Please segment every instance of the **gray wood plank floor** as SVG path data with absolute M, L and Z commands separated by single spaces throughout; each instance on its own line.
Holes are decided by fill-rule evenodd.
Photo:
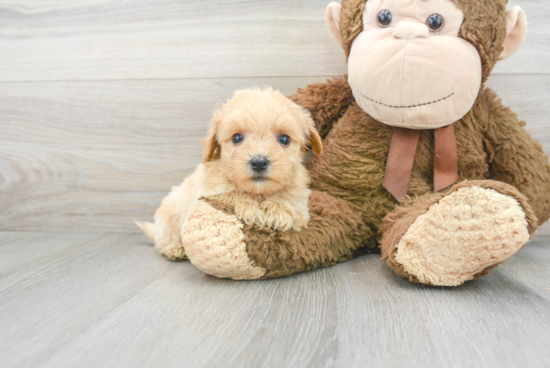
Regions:
M 336 266 L 277 280 L 252 282 L 223 280 L 204 275 L 188 262 L 175 263 L 162 258 L 142 235 L 119 233 L 78 233 L 0 232 L 0 365 L 4 367 L 345 367 L 550 367 L 550 238 L 540 236 L 518 254 L 487 277 L 455 289 L 435 288 L 412 284 L 392 274 L 376 255 L 364 256 Z

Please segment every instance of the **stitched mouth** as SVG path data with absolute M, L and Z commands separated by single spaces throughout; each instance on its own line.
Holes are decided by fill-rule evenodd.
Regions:
M 456 93 L 452 93 L 449 95 L 440 99 L 430 102 L 407 106 L 396 106 L 385 104 L 381 102 L 377 101 L 366 96 L 362 93 L 360 93 L 362 96 L 368 100 L 380 105 L 392 108 L 403 109 L 407 109 L 411 108 L 424 106 L 437 103 L 447 99 L 453 96 Z

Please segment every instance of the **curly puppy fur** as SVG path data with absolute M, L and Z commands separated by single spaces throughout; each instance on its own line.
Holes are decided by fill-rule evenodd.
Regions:
M 307 227 L 309 216 L 307 204 L 310 192 L 308 188 L 309 177 L 302 163 L 302 159 L 308 145 L 312 146 L 315 153 L 320 156 L 322 152 L 322 143 L 309 114 L 282 94 L 269 88 L 263 90 L 254 88 L 239 91 L 215 114 L 207 137 L 204 141 L 204 162 L 181 185 L 174 187 L 155 214 L 155 224 L 137 223 L 144 233 L 153 240 L 161 253 L 173 260 L 185 259 L 186 255 L 182 240 L 182 229 L 187 215 L 201 197 L 208 197 L 233 206 L 237 217 L 245 223 L 283 231 L 292 229 L 297 232 Z M 251 169 L 251 159 L 260 156 L 266 158 L 269 163 L 265 172 L 258 173 Z M 277 140 L 282 135 L 290 136 L 290 144 L 285 146 Z M 234 143 L 233 138 L 237 133 L 243 137 L 242 142 Z

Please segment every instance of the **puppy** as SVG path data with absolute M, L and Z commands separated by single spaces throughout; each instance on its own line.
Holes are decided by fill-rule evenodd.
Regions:
M 254 224 L 284 231 L 291 229 L 299 231 L 305 228 L 309 220 L 308 199 L 310 194 L 308 173 L 301 162 L 309 144 L 317 156 L 321 156 L 323 148 L 321 139 L 309 114 L 279 92 L 270 88 L 264 89 L 253 88 L 239 91 L 215 113 L 203 150 L 204 161 L 181 185 L 174 187 L 155 214 L 155 223 L 136 223 L 153 242 L 160 252 L 172 260 L 186 259 L 181 233 L 186 216 L 201 197 L 212 198 L 234 206 L 236 216 L 247 224 Z

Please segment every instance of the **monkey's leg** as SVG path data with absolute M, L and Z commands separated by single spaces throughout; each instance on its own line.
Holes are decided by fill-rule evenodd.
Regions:
M 486 274 L 513 255 L 529 242 L 536 228 L 537 220 L 526 199 L 517 189 L 505 183 L 488 180 L 466 181 L 456 185 L 446 194 L 433 194 L 408 200 L 385 217 L 382 228 L 382 257 L 395 272 L 415 282 L 438 286 L 457 286 Z
M 309 199 L 310 219 L 307 229 L 297 232 L 291 230 L 283 232 L 253 225 L 244 225 L 237 219 L 231 206 L 212 200 L 201 200 L 188 216 L 183 231 L 187 255 L 192 263 L 205 273 L 222 278 L 245 279 L 275 278 L 334 264 L 352 258 L 366 243 L 373 244 L 373 235 L 370 229 L 362 223 L 360 215 L 351 209 L 347 202 L 324 193 L 313 191 Z

